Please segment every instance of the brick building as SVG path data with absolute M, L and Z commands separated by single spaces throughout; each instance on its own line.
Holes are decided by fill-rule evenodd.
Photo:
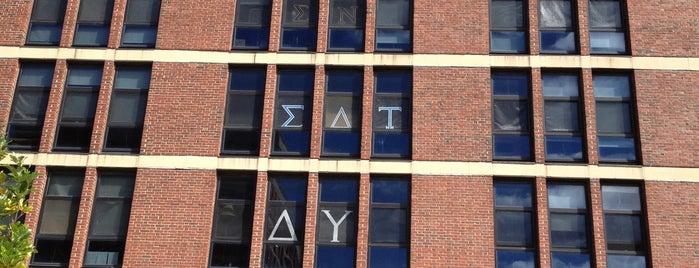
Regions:
M 699 3 L 694 0 L 442 0 L 210 0 L 4 0 L 0 2 L 0 121 L 14 150 L 26 156 L 39 175 L 29 202 L 35 210 L 26 217 L 39 252 L 31 259 L 30 267 L 699 267 Z

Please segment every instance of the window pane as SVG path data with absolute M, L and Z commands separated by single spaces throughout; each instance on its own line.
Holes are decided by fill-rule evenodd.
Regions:
M 494 186 L 495 190 L 495 205 L 498 206 L 523 207 L 532 207 L 532 188 L 531 184 L 527 183 L 514 183 L 496 182 Z
M 298 207 L 289 206 L 291 207 L 268 206 L 266 213 L 265 234 L 264 239 L 269 242 L 282 241 L 286 243 L 291 242 L 299 242 L 304 240 L 304 231 L 306 210 L 305 207 L 296 206 Z M 289 223 L 293 229 L 293 234 L 290 228 Z
M 359 156 L 360 142 L 361 135 L 357 132 L 346 132 L 324 131 L 323 134 L 323 145 L 322 154 L 346 154 L 350 156 Z
M 89 241 L 88 251 L 85 256 L 84 264 L 91 265 L 119 265 L 122 259 L 125 246 L 125 242 L 121 241 Z
M 8 124 L 7 140 L 11 142 L 8 146 L 12 149 L 28 149 L 35 150 L 38 148 L 40 140 L 42 128 L 41 126 L 24 126 L 20 125 Z
M 568 253 L 551 253 L 552 263 L 552 268 L 590 268 L 590 257 L 588 254 Z M 608 267 L 614 267 L 613 265 Z
M 51 87 L 54 70 L 54 65 L 40 65 L 24 64 L 21 69 L 21 73 L 18 80 L 17 86 L 46 87 Z
M 492 74 L 492 80 L 491 78 L 492 85 L 493 95 L 504 96 L 518 96 L 525 97 L 529 95 L 529 84 L 527 75 L 513 74 Z
M 633 268 L 646 268 L 646 260 L 645 256 L 620 255 L 607 255 L 607 267 Z
M 86 151 L 89 145 L 92 134 L 92 126 L 84 127 L 76 127 L 60 126 L 57 132 L 56 137 L 56 148 L 63 149 L 78 149 Z
M 157 27 L 151 26 L 129 25 L 125 25 L 123 34 L 122 39 L 122 46 L 139 46 L 152 47 L 156 44 Z
M 37 252 L 34 254 L 32 262 L 53 263 L 68 263 L 70 259 L 70 255 L 72 248 L 73 240 L 59 240 L 37 239 L 36 246 Z
M 297 154 L 308 155 L 310 146 L 310 131 L 276 131 L 274 134 L 274 152 L 295 153 Z
M 407 209 L 392 209 L 372 208 L 370 215 L 370 243 L 402 243 L 407 242 L 408 237 L 407 230 Z
M 314 50 L 316 41 L 316 28 L 311 29 L 301 28 L 303 29 L 293 28 L 288 29 L 282 29 L 282 48 L 293 49 Z
M 235 30 L 233 46 L 235 48 L 252 48 L 266 50 L 268 46 L 269 34 L 269 29 L 265 28 L 245 27 L 236 27 Z
M 383 72 L 379 71 L 375 73 L 375 83 L 376 93 L 410 93 L 412 86 L 412 76 L 411 72 Z
M 66 5 L 66 0 L 36 0 L 32 11 L 31 18 L 32 21 L 41 21 L 62 22 L 64 18 L 65 11 Z
M 90 232 L 91 235 L 120 236 L 125 236 L 127 231 L 130 209 L 130 201 L 118 200 L 96 200 L 94 206 L 92 213 L 92 218 Z
M 234 267 L 248 267 L 249 263 L 250 245 L 244 244 L 246 245 L 230 244 L 214 243 L 213 246 L 211 260 L 211 266 Z
M 69 70 L 69 74 L 67 80 L 67 86 L 78 86 L 99 87 L 101 83 L 102 71 L 102 66 L 72 66 Z
M 322 205 L 318 212 L 317 232 L 316 239 L 319 242 L 325 243 L 346 244 L 350 244 L 356 242 L 357 228 L 357 209 L 353 207 L 324 207 Z M 337 233 L 335 233 L 335 228 L 333 223 L 328 216 L 328 213 L 330 215 L 337 225 Z
M 380 267 L 403 268 L 408 268 L 408 252 L 407 248 L 385 247 L 380 247 L 372 246 L 369 250 L 369 267 Z
M 533 252 L 521 251 L 514 251 L 496 250 L 496 268 L 535 268 L 535 257 Z
M 273 244 L 268 244 L 264 246 L 264 254 L 262 262 L 263 267 L 277 268 L 288 267 L 302 267 L 303 249 L 303 245 L 295 245 Z
M 491 31 L 491 38 L 490 40 L 491 52 L 519 53 L 526 53 L 526 45 L 529 40 L 525 40 L 526 35 L 525 32 L 513 31 Z
M 621 28 L 622 26 L 621 14 L 620 5 L 619 1 L 593 0 L 589 0 L 589 19 L 591 28 Z
M 312 108 L 312 105 L 310 97 L 298 96 L 282 96 L 277 97 L 275 120 L 275 128 L 280 129 L 285 129 L 290 130 L 295 129 L 299 130 L 304 129 L 308 129 L 309 126 L 304 123 L 309 122 Z
M 316 253 L 315 268 L 353 268 L 355 264 L 355 247 L 323 246 L 318 246 L 316 249 Z
M 586 202 L 585 186 L 581 185 L 559 184 L 547 184 L 548 198 L 548 202 L 549 208 L 570 209 L 584 209 L 587 207 Z
M 326 71 L 327 87 L 327 92 L 346 92 L 350 93 L 361 94 L 363 89 L 363 72 L 350 70 L 345 71 L 339 70 Z
M 122 92 L 115 92 L 114 96 L 110 105 L 109 124 L 110 125 L 114 123 L 121 123 L 130 124 L 135 126 L 142 125 L 145 116 L 146 100 L 147 96 L 144 94 L 140 94 L 137 92 L 130 92 L 126 93 Z
M 218 239 L 226 239 L 247 241 L 251 236 L 252 226 L 251 226 L 253 211 L 251 206 L 245 205 L 226 203 L 218 203 L 216 207 L 216 218 L 214 236 Z
M 517 135 L 494 135 L 493 139 L 494 153 L 494 159 L 505 159 L 514 158 L 522 160 L 528 160 L 531 156 L 531 140 L 529 136 Z
M 578 117 L 578 102 L 549 101 L 545 101 L 544 106 L 546 131 L 553 131 L 576 132 L 580 131 Z
M 641 217 L 637 215 L 608 215 L 610 214 L 604 216 L 604 222 L 606 239 L 609 250 L 639 250 L 643 243 L 642 240 Z M 616 246 L 619 244 L 631 244 L 628 246 Z M 634 247 L 638 245 L 638 248 Z
M 544 96 L 549 97 L 577 97 L 579 94 L 578 86 L 579 84 L 577 75 L 569 75 L 551 74 L 549 75 L 545 74 L 542 75 L 543 85 L 543 92 Z
M 373 127 L 376 130 L 392 130 L 396 131 L 403 130 L 409 131 L 410 127 L 409 120 L 411 116 L 410 111 L 411 100 L 406 98 L 375 96 L 374 102 Z
M 43 205 L 39 231 L 38 234 L 43 235 L 52 235 L 71 236 L 74 232 L 79 206 L 79 202 L 70 200 L 46 200 Z
M 391 50 L 406 51 L 410 50 L 411 40 L 411 36 L 410 30 L 383 29 L 376 29 L 376 49 L 381 50 Z
M 269 200 L 288 201 L 305 202 L 306 198 L 306 179 L 301 178 L 284 177 L 286 178 L 274 178 L 269 181 L 270 187 Z
M 324 121 L 324 128 L 329 129 L 350 129 L 354 128 L 356 129 L 361 127 L 361 103 L 359 97 L 345 96 L 330 95 L 325 97 L 325 109 L 323 117 Z
M 550 213 L 550 219 L 551 247 L 569 247 L 586 248 L 588 244 L 587 241 L 587 235 L 585 215 L 571 214 L 558 214 Z
M 109 36 L 109 25 L 91 25 L 79 24 L 76 31 L 73 44 L 75 46 L 106 46 Z
M 30 90 L 24 90 L 18 89 L 15 95 L 14 104 L 11 120 L 21 120 L 34 121 L 38 124 L 42 124 L 47 106 L 49 95 L 49 91 L 47 90 L 38 91 Z
M 382 180 L 376 179 L 371 182 L 371 203 L 392 203 L 404 205 L 408 205 L 410 193 L 409 190 L 409 181 L 405 180 Z
M 114 197 L 127 198 L 131 198 L 134 190 L 135 178 L 135 174 L 105 174 L 100 176 L 98 188 L 97 193 L 97 197 Z
M 541 0 L 540 3 L 540 28 L 569 28 L 573 27 L 572 21 L 571 10 L 571 3 L 566 0 Z
M 113 0 L 91 0 L 89 1 L 80 1 L 80 4 L 78 18 L 78 23 L 83 22 L 97 22 L 106 23 L 110 22 L 113 6 Z
M 248 200 L 252 201 L 255 197 L 256 179 L 256 174 L 246 175 L 242 175 L 238 174 L 230 177 L 226 176 L 224 177 L 218 182 L 220 183 L 218 195 L 218 199 L 227 199 L 244 200 Z
M 148 89 L 150 84 L 150 68 L 137 68 L 121 67 L 117 69 L 116 77 L 114 84 L 114 88 L 123 89 Z
M 37 44 L 58 45 L 60 41 L 61 37 L 62 25 L 54 24 L 48 24 L 32 23 L 30 27 L 29 33 L 27 35 L 27 44 Z
M 259 127 L 261 122 L 261 114 L 263 103 L 263 99 L 261 95 L 235 94 L 230 94 L 229 96 L 226 114 L 226 126 L 242 126 Z M 302 120 L 302 117 L 298 118 Z
M 328 50 L 340 50 L 359 51 L 363 51 L 364 47 L 364 29 L 334 29 L 330 28 L 329 31 L 329 45 Z
M 491 28 L 515 28 L 524 27 L 523 7 L 521 1 L 491 1 L 491 5 L 490 18 Z
M 235 91 L 238 90 L 247 90 L 252 91 L 263 92 L 265 88 L 266 74 L 266 69 L 232 69 L 230 76 L 230 89 Z M 304 79 L 308 79 L 307 77 L 297 78 L 304 82 L 303 78 Z M 288 83 L 286 79 L 284 83 Z
M 243 0 L 237 1 L 238 5 L 236 9 L 236 26 L 244 25 L 251 26 L 265 26 L 269 25 L 270 21 L 270 4 L 271 4 L 269 0 Z
M 406 157 L 410 155 L 410 134 L 402 133 L 374 133 L 373 148 L 373 155 L 392 155 L 397 156 Z
M 583 153 L 582 149 L 583 147 L 581 137 L 553 136 L 546 136 L 545 139 L 546 156 L 546 160 L 561 161 L 581 161 L 583 158 Z
M 517 131 L 529 129 L 528 120 L 529 117 L 527 103 L 526 101 L 499 101 L 497 100 L 493 102 L 493 120 L 494 130 Z
M 532 234 L 532 217 L 531 212 L 496 211 L 495 216 L 495 224 L 496 228 L 495 232 L 497 244 L 503 243 L 508 245 L 527 246 L 533 245 Z
M 545 32 L 540 32 L 541 51 L 544 53 L 574 53 L 576 50 L 576 45 L 575 34 L 572 32 L 556 32 L 549 31 Z
M 329 26 L 332 27 L 342 26 L 347 27 L 364 27 L 364 13 L 365 9 L 361 0 L 331 0 L 330 3 Z
M 633 186 L 622 186 L 602 185 L 603 210 L 617 210 L 640 211 L 641 209 L 639 187 Z
M 145 24 L 150 25 L 158 22 L 159 13 L 160 9 L 160 0 L 129 0 L 127 9 L 126 16 L 125 24 Z
M 311 70 L 280 70 L 278 73 L 278 91 L 301 91 L 309 93 L 313 91 L 314 85 L 314 72 Z
M 105 148 L 106 151 L 122 150 L 127 150 L 136 153 L 140 147 L 142 134 L 142 127 L 108 127 Z
M 320 198 L 320 202 L 340 202 L 357 203 L 358 197 L 358 181 L 355 179 L 321 179 Z
M 379 0 L 378 3 L 377 26 L 406 26 L 410 24 L 410 4 L 408 0 Z
M 83 122 L 92 123 L 90 119 L 94 118 L 98 95 L 98 91 L 67 91 L 62 107 L 61 122 Z
M 597 125 L 598 133 L 632 133 L 631 127 L 630 108 L 628 103 L 616 102 L 596 102 Z
M 591 53 L 626 53 L 625 34 L 622 32 L 596 32 L 592 31 L 594 32 L 590 32 L 590 45 Z
M 243 130 L 225 129 L 224 132 L 224 141 L 223 150 L 230 151 L 243 151 L 247 152 L 251 154 L 257 154 L 259 149 L 260 137 L 260 130 Z
M 625 75 L 593 75 L 593 81 L 594 93 L 595 97 L 607 97 L 626 98 L 630 98 L 630 86 L 629 77 Z
M 317 14 L 317 1 L 307 0 L 284 0 L 284 5 L 282 27 L 286 27 L 290 26 L 297 27 L 315 27 L 315 25 Z M 315 33 L 315 30 L 312 31 Z M 315 40 L 312 42 L 315 43 Z
M 81 196 L 83 182 L 83 178 L 84 174 L 80 172 L 75 173 L 67 174 L 53 173 L 50 175 L 48 189 L 46 195 L 51 196 L 77 197 Z

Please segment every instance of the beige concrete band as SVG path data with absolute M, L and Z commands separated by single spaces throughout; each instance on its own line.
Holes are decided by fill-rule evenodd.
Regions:
M 665 57 L 601 56 L 559 55 L 457 55 L 435 54 L 389 54 L 367 53 L 332 53 L 288 52 L 236 52 L 140 49 L 73 48 L 53 48 L 0 46 L 0 58 L 86 60 L 111 61 L 212 63 L 243 64 L 313 65 L 372 66 L 406 66 L 429 67 L 514 67 L 537 68 L 591 68 L 624 69 L 679 70 L 699 71 L 699 58 Z
M 18 154 L 26 157 L 25 163 L 33 165 L 54 166 L 112 168 L 176 169 L 221 170 L 248 170 L 286 172 L 353 173 L 437 175 L 468 176 L 538 177 L 563 178 L 590 178 L 672 181 L 699 182 L 699 168 L 650 167 L 636 166 L 619 166 L 571 164 L 498 163 L 482 162 L 411 161 L 407 160 L 341 160 L 237 157 L 172 156 L 127 155 L 89 154 L 35 153 L 37 154 Z M 2 163 L 10 163 L 7 159 Z

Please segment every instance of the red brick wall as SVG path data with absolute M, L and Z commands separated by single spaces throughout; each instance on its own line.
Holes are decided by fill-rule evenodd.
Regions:
M 416 67 L 413 71 L 413 160 L 477 161 L 487 161 L 491 159 L 492 143 L 491 103 L 490 70 L 486 68 L 442 68 Z
M 18 60 L 14 59 L 0 59 L 0 132 L 4 133 L 6 129 L 6 125 L 9 119 L 9 114 L 11 109 L 12 101 L 19 72 L 19 68 L 20 66 Z
M 152 155 L 198 155 L 215 156 L 219 155 L 224 115 L 228 68 L 226 64 L 174 63 L 154 62 L 152 69 L 151 81 L 145 118 L 141 150 L 141 154 Z
M 224 51 L 231 50 L 234 18 L 234 1 L 226 0 L 196 1 L 184 0 L 171 0 L 169 1 L 162 1 L 158 31 L 157 36 L 157 48 L 164 49 L 179 49 Z
M 125 251 L 123 267 L 205 267 L 208 263 L 209 252 L 216 187 L 216 170 L 173 170 L 139 169 L 135 185 Z
M 489 29 L 488 25 L 489 17 L 488 1 L 436 1 L 413 1 L 414 6 L 413 21 L 413 38 L 414 44 L 413 49 L 415 53 L 473 54 L 489 54 Z
M 413 175 L 412 182 L 410 229 L 410 267 L 493 267 L 495 263 L 494 252 L 494 232 L 492 178 L 488 177 L 430 176 Z
M 643 164 L 647 166 L 662 166 L 695 167 L 699 166 L 699 124 L 699 91 L 696 86 L 699 82 L 699 72 L 683 71 L 669 71 L 635 70 L 635 77 L 636 91 Z
M 671 1 L 649 0 L 635 1 L 627 0 L 632 55 L 637 56 L 672 56 L 695 57 L 699 56 L 699 22 L 696 18 L 699 13 L 699 4 L 694 0 L 675 0 Z
M 0 45 L 5 46 L 18 46 L 23 45 L 25 41 L 31 15 L 31 12 L 33 1 L 29 0 L 6 0 L 0 2 L 0 23 L 2 31 L 0 31 Z

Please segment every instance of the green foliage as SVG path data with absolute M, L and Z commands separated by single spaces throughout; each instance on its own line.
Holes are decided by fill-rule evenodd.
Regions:
M 36 252 L 31 241 L 31 230 L 27 228 L 23 221 L 23 216 L 33 209 L 28 203 L 28 196 L 32 189 L 32 184 L 37 175 L 35 172 L 31 172 L 26 165 L 23 164 L 24 158 L 9 153 L 6 140 L 0 137 L 0 160 L 4 160 L 8 155 L 12 164 L 5 164 L 1 166 L 5 169 L 0 172 L 0 268 L 22 268 L 26 267 L 25 262 L 30 258 L 32 253 Z

